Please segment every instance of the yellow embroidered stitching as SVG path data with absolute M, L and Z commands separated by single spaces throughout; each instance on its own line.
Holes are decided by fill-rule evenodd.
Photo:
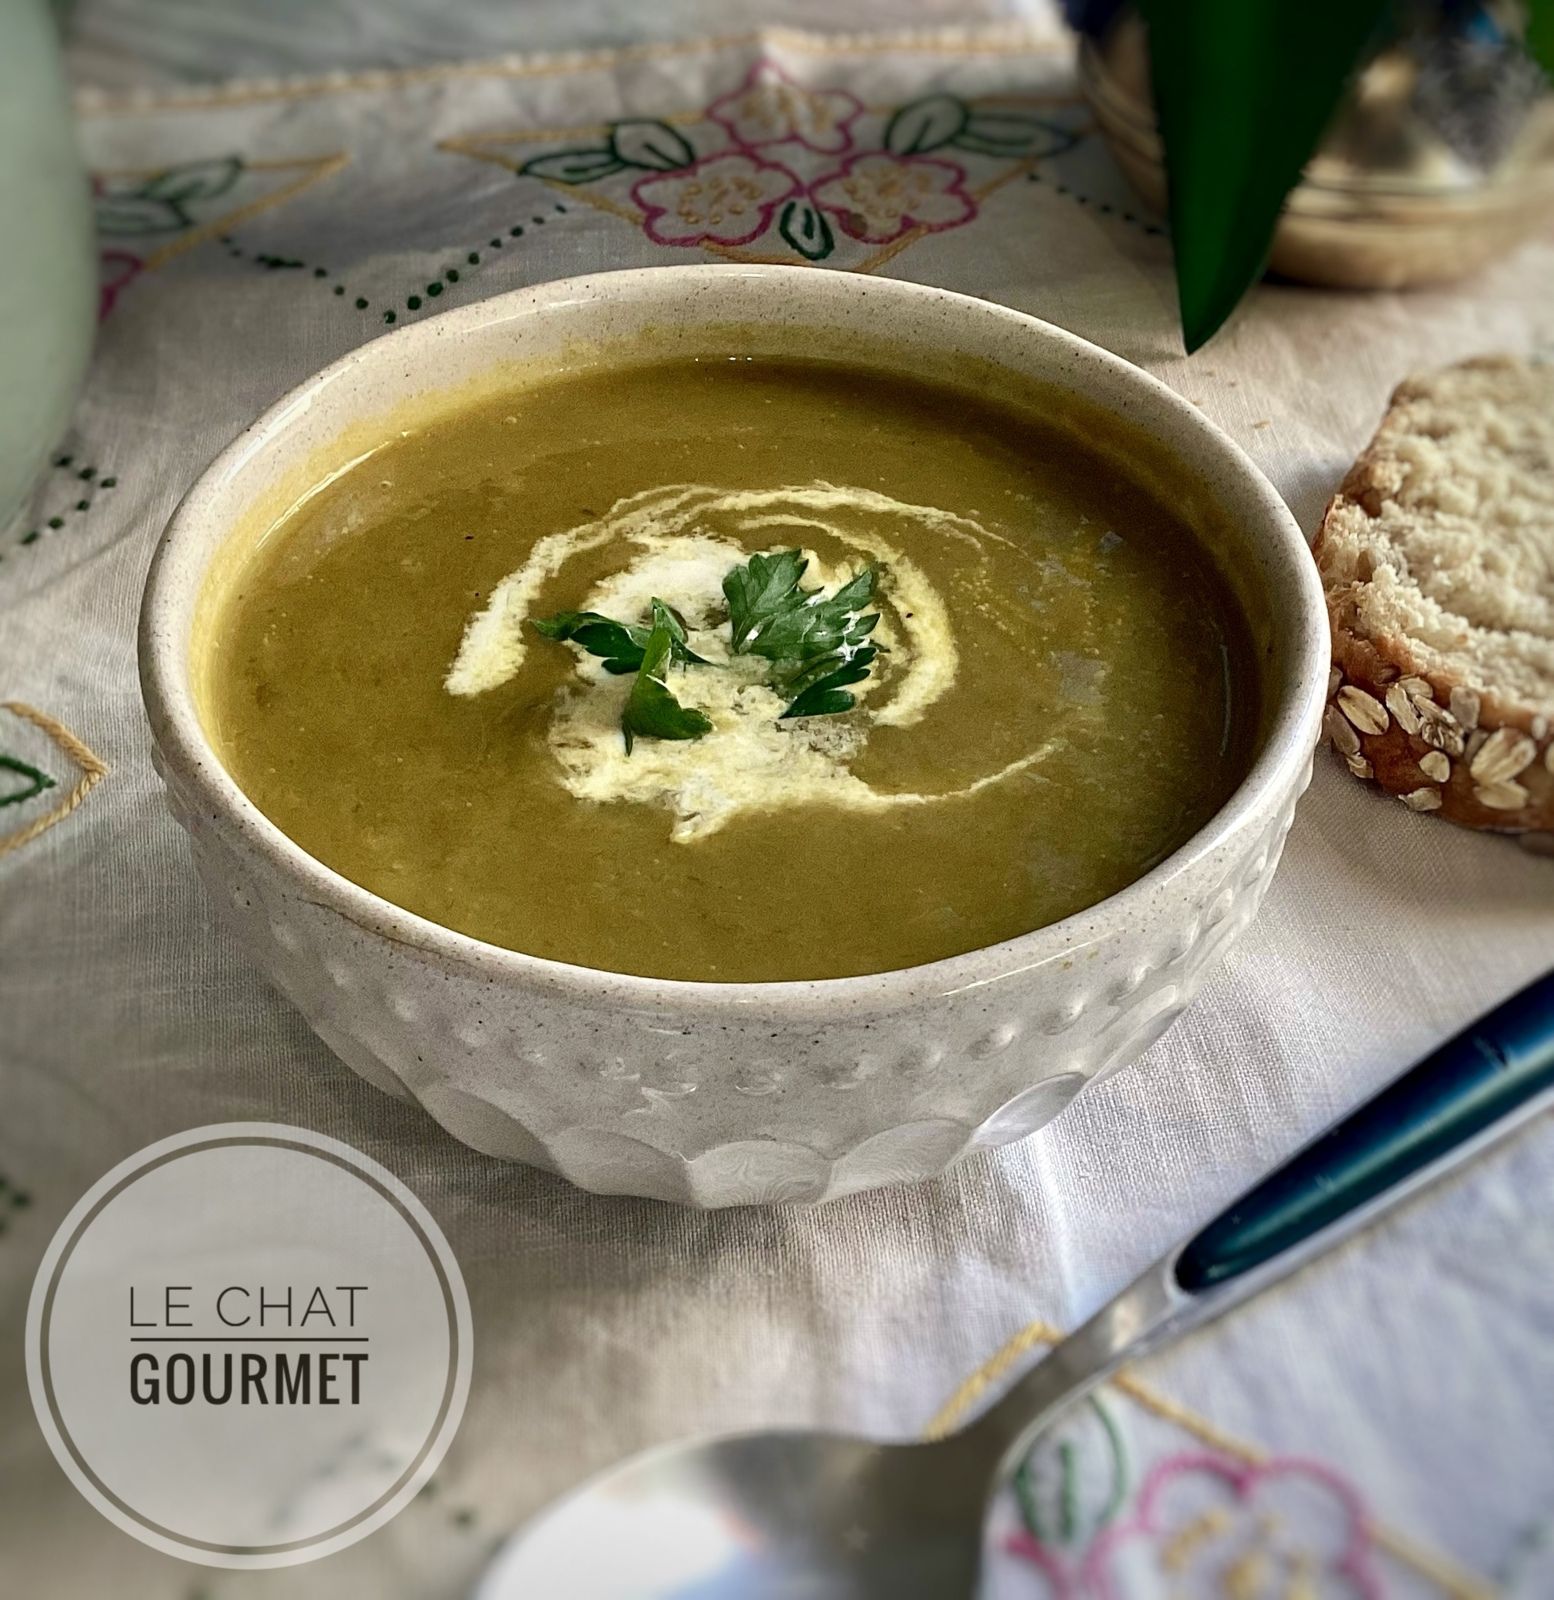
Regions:
M 30 723 L 44 733 L 75 765 L 81 773 L 80 779 L 55 807 L 16 832 L 0 838 L 0 855 L 19 849 L 65 818 L 79 806 L 91 790 L 109 771 L 107 765 L 82 741 L 56 720 L 21 701 L 0 702 L 0 708 Z
M 328 156 L 307 158 L 309 169 L 281 188 L 207 222 L 198 224 L 147 256 L 144 263 L 145 270 L 155 270 L 182 253 L 209 239 L 227 232 L 245 221 L 283 204 L 313 185 L 334 174 L 349 164 L 351 156 L 343 151 Z M 296 167 L 304 163 L 296 160 L 278 161 L 244 161 L 249 171 L 277 171 Z

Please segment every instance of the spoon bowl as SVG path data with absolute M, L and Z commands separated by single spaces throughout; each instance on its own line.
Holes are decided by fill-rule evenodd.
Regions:
M 477 1600 L 570 1595 L 578 1600 L 653 1596 L 683 1600 L 746 1600 L 760 1595 L 822 1600 L 899 1600 L 904 1595 L 969 1596 L 977 1586 L 984 1510 L 994 1463 L 964 1435 L 928 1444 L 886 1445 L 817 1432 L 750 1433 L 674 1444 L 646 1452 L 607 1472 L 561 1503 L 508 1545 L 477 1591 Z

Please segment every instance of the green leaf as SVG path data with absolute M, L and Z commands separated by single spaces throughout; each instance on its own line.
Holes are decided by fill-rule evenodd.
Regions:
M 626 165 L 609 146 L 555 152 L 532 159 L 519 168 L 522 174 L 574 186 L 594 182 L 623 170 Z
M 831 227 L 824 214 L 805 197 L 789 201 L 781 213 L 779 224 L 780 234 L 799 254 L 812 261 L 823 259 L 832 253 L 835 241 Z
M 143 184 L 139 192 L 144 198 L 165 200 L 181 206 L 193 201 L 211 198 L 230 189 L 242 171 L 243 162 L 237 155 L 185 164 L 162 171 Z
M 652 602 L 653 625 L 646 642 L 640 667 L 622 715 L 622 728 L 628 755 L 637 736 L 679 741 L 698 739 L 713 728 L 710 719 L 697 709 L 682 707 L 667 686 L 667 674 L 674 654 L 676 618 L 656 597 Z
M 1373 41 L 1391 0 L 1139 0 L 1149 30 L 1153 87 L 1169 182 L 1171 226 L 1185 345 L 1192 352 L 1217 331 L 1265 266 L 1282 204 L 1315 149 L 1367 45 Z
M 593 612 L 564 611 L 547 618 L 530 620 L 536 631 L 553 640 L 574 642 L 591 655 L 602 658 L 607 671 L 617 674 L 636 671 L 640 667 L 648 637 L 648 629 L 633 628 Z
M 94 203 L 96 227 L 100 233 L 118 236 L 129 236 L 178 231 L 190 226 L 190 219 L 175 202 L 132 195 L 107 194 L 98 196 Z
M 965 130 L 970 114 L 966 104 L 952 95 L 942 94 L 924 98 L 899 108 L 888 121 L 884 136 L 885 148 L 896 155 L 918 154 L 948 145 Z
M 1554 79 L 1554 0 L 1526 0 L 1528 11 L 1525 40 L 1528 53 L 1550 79 Z
M 547 618 L 530 620 L 537 632 L 550 639 L 576 643 L 589 654 L 602 659 L 606 671 L 618 675 L 637 671 L 640 667 L 651 629 L 621 623 L 597 613 L 564 611 Z M 684 623 L 669 607 L 663 607 L 665 623 L 670 633 L 672 655 L 677 662 L 704 665 L 706 661 L 688 648 Z
M 654 170 L 674 170 L 690 166 L 696 159 L 694 150 L 685 138 L 669 124 L 654 120 L 629 120 L 613 124 L 610 143 L 611 152 L 623 165 Z
M 846 690 L 846 686 L 863 681 L 868 676 L 878 651 L 874 645 L 865 645 L 850 652 L 839 650 L 806 665 L 798 678 L 806 684 L 781 715 L 783 719 L 840 713 L 853 709 L 857 698 Z
M 760 626 L 784 608 L 804 601 L 797 587 L 807 564 L 800 551 L 791 550 L 770 556 L 759 554 L 751 556 L 745 565 L 732 570 L 723 580 L 722 590 L 729 605 L 733 652 L 745 653 L 750 638 Z
M 963 130 L 953 141 L 955 147 L 986 155 L 1009 158 L 1049 157 L 1068 151 L 1077 141 L 1076 136 L 1063 128 L 1026 113 L 980 110 L 973 111 Z
M 733 653 L 757 655 L 771 660 L 799 662 L 834 651 L 845 643 L 859 643 L 878 623 L 878 614 L 858 615 L 872 596 L 877 574 L 867 567 L 830 597 L 798 587 L 807 563 L 800 550 L 792 550 L 769 556 L 757 554 L 727 576 L 722 586 L 730 608 Z

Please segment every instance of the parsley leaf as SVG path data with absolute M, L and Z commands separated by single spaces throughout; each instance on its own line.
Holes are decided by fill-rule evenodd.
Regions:
M 733 653 L 747 653 L 753 633 L 783 610 L 803 603 L 797 584 L 807 564 L 800 551 L 792 550 L 769 556 L 757 553 L 743 566 L 731 570 L 723 580 L 722 588 L 729 605 Z
M 659 599 L 652 599 L 653 625 L 647 636 L 637 675 L 622 715 L 622 727 L 628 756 L 637 736 L 673 740 L 695 740 L 711 730 L 713 724 L 703 712 L 681 706 L 667 686 L 667 673 L 675 656 L 677 639 L 683 649 L 684 631 L 678 619 Z
M 866 645 L 850 651 L 839 650 L 810 662 L 787 684 L 788 688 L 804 685 L 781 715 L 783 719 L 846 712 L 854 707 L 857 698 L 844 686 L 860 682 L 867 677 L 879 649 L 873 645 Z
M 604 659 L 605 670 L 614 674 L 636 671 L 640 666 L 650 631 L 618 623 L 597 613 L 588 612 L 562 611 L 548 618 L 532 620 L 532 626 L 543 636 L 554 640 L 575 642 L 590 654 Z
M 769 556 L 758 554 L 726 576 L 722 585 L 729 609 L 733 653 L 752 654 L 774 661 L 802 663 L 860 643 L 877 626 L 878 614 L 860 614 L 875 590 L 876 572 L 867 567 L 829 598 L 822 598 L 821 591 L 800 589 L 800 581 L 808 563 L 799 550 L 789 550 Z
M 576 643 L 588 653 L 602 659 L 606 671 L 619 675 L 639 670 L 650 635 L 650 629 L 618 623 L 598 613 L 563 611 L 548 618 L 532 620 L 532 626 L 546 638 Z M 687 647 L 684 624 L 669 607 L 662 607 L 671 635 L 671 653 L 676 661 L 703 665 L 707 663 Z

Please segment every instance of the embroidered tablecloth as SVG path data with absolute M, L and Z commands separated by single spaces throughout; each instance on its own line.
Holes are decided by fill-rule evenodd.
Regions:
M 579 271 L 724 257 L 904 276 L 982 295 L 1047 318 L 1146 366 L 1193 400 L 1251 452 L 1308 527 L 1404 373 L 1475 352 L 1548 345 L 1554 243 L 1545 238 L 1469 285 L 1402 297 L 1266 286 L 1203 354 L 1180 355 L 1167 239 L 1123 185 L 1076 96 L 1068 41 L 1041 15 L 1027 28 L 828 39 L 784 32 L 83 102 L 83 141 L 98 184 L 104 317 L 95 364 L 73 427 L 21 521 L 0 533 L 0 1558 L 7 1595 L 455 1597 L 512 1524 L 591 1470 L 649 1442 L 704 1429 L 811 1421 L 905 1437 L 965 1415 L 1019 1357 L 1088 1313 L 1164 1247 L 1304 1137 L 1554 959 L 1554 864 L 1405 811 L 1322 758 L 1261 917 L 1175 1032 L 1037 1136 L 927 1186 L 804 1209 L 711 1214 L 581 1194 L 554 1178 L 480 1157 L 348 1073 L 258 977 L 207 907 L 150 769 L 133 659 L 135 610 L 153 543 L 175 501 L 215 450 L 281 392 L 355 344 L 451 305 Z M 1061 1426 L 1003 1519 L 1009 1596 L 1554 1595 L 1554 1131 L 1543 1123 L 1455 1183 L 1242 1314 L 1125 1379 Z M 463 1430 L 429 1491 L 396 1522 L 344 1555 L 278 1574 L 207 1574 L 135 1546 L 90 1510 L 55 1468 L 30 1413 L 20 1354 L 27 1290 L 52 1229 L 91 1181 L 124 1155 L 173 1130 L 239 1117 L 296 1122 L 340 1136 L 388 1165 L 428 1202 L 460 1256 L 473 1298 L 478 1367 Z M 738 177 L 752 179 L 764 202 L 733 224 L 706 197 Z

